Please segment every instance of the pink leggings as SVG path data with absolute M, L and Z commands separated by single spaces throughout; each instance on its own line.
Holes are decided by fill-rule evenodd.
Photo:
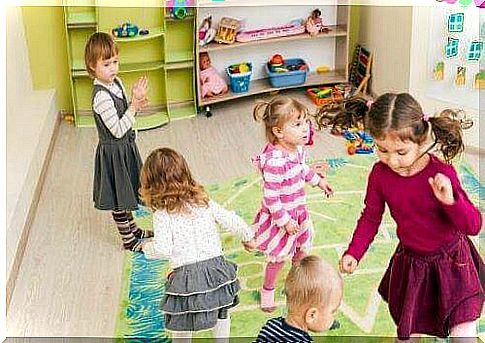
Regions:
M 283 267 L 285 262 L 281 261 L 282 262 L 268 262 L 265 271 L 265 275 L 264 279 L 263 288 L 267 290 L 272 290 L 275 288 L 277 277 L 279 273 Z M 292 259 L 292 263 L 294 264 L 298 262 L 306 256 L 306 253 L 298 249 L 294 255 Z

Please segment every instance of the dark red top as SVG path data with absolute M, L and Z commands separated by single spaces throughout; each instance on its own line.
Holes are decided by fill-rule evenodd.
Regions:
M 471 202 L 461 185 L 456 172 L 452 166 L 443 162 L 431 154 L 430 160 L 427 166 L 421 171 L 414 175 L 407 177 L 400 176 L 389 168 L 386 164 L 379 162 L 375 164 L 368 178 L 366 196 L 364 202 L 365 206 L 358 221 L 352 240 L 346 252 L 356 258 L 360 260 L 369 247 L 378 231 L 386 203 L 388 206 L 391 214 L 397 225 L 397 235 L 402 245 L 419 253 L 430 253 L 435 251 L 445 244 L 451 241 L 459 231 L 467 235 L 477 235 L 480 231 L 482 220 L 480 212 Z M 436 176 L 437 172 L 447 176 L 451 180 L 455 201 L 454 205 L 444 205 L 435 197 L 427 178 Z

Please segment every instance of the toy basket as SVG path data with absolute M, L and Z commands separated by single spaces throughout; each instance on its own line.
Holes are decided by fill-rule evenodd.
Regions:
M 341 91 L 336 87 L 313 87 L 306 90 L 307 94 L 317 106 L 321 106 L 326 105 L 333 103 L 337 103 L 343 101 L 344 97 Z M 324 97 L 319 97 L 319 92 L 321 91 L 328 92 L 328 96 Z
M 246 61 L 246 65 L 250 68 L 248 72 L 240 73 L 232 73 L 231 70 L 241 64 L 234 64 L 226 68 L 226 71 L 230 81 L 230 87 L 232 92 L 236 93 L 240 93 L 247 92 L 249 89 L 252 73 L 252 63 Z
M 308 67 L 305 68 L 305 70 L 298 70 L 283 72 L 274 72 L 270 70 L 270 66 L 266 62 L 265 67 L 266 71 L 269 77 L 269 81 L 273 87 L 287 87 L 302 84 L 306 81 Z M 285 59 L 284 66 L 302 64 L 306 64 L 303 59 L 296 58 L 292 59 Z

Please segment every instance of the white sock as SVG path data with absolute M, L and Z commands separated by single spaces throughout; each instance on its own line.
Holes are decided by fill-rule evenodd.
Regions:
M 192 332 L 188 331 L 172 331 L 172 339 L 174 343 L 191 343 L 192 341 Z
M 217 343 L 224 343 L 229 342 L 230 334 L 230 327 L 231 321 L 229 316 L 228 318 L 224 319 L 218 319 L 216 325 L 213 329 L 213 335 L 216 340 Z

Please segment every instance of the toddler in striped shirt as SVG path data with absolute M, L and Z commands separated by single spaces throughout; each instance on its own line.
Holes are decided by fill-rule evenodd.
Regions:
M 261 207 L 254 221 L 256 246 L 259 251 L 264 252 L 267 258 L 263 287 L 261 289 L 261 309 L 266 312 L 271 312 L 275 310 L 276 306 L 274 299 L 276 280 L 286 260 L 291 259 L 294 264 L 302 259 L 311 246 L 313 231 L 313 226 L 306 203 L 305 182 L 322 189 L 328 197 L 333 192 L 325 178 L 319 175 L 306 164 L 304 146 L 310 141 L 310 129 L 308 117 L 308 109 L 302 104 L 296 100 L 288 97 L 277 97 L 270 102 L 257 104 L 252 112 L 255 120 L 264 122 L 266 135 L 268 141 L 261 154 L 253 158 L 253 162 L 262 173 L 263 183 L 263 198 Z
M 281 317 L 273 318 L 267 321 L 260 331 L 256 340 L 257 343 L 285 342 L 313 342 L 308 332 L 322 332 L 330 329 L 342 299 L 343 289 L 343 284 L 341 276 L 334 268 L 317 256 L 311 255 L 305 257 L 298 263 L 293 265 L 285 281 L 285 290 L 288 312 L 285 318 Z

